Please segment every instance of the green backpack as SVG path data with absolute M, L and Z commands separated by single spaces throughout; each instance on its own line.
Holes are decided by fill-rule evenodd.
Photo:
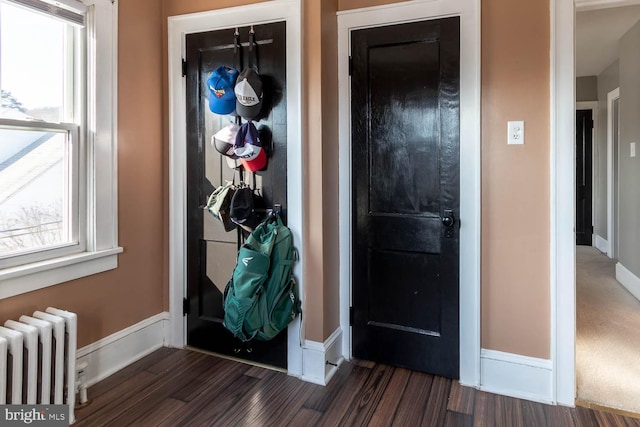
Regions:
M 243 341 L 255 339 L 265 341 L 272 339 L 290 323 L 300 312 L 300 302 L 297 295 L 296 282 L 292 275 L 292 266 L 298 259 L 297 251 L 294 246 L 291 232 L 283 223 L 279 216 L 275 214 L 275 220 L 269 218 L 258 225 L 238 252 L 237 263 L 232 276 L 225 289 L 223 301 L 225 314 L 223 324 L 232 334 Z

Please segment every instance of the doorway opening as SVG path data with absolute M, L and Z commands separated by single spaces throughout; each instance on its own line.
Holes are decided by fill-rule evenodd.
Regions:
M 584 8 L 577 2 L 575 27 L 576 43 L 576 83 L 577 137 L 583 129 L 580 112 L 585 103 L 592 103 L 595 123 L 593 134 L 593 187 L 587 196 L 592 196 L 593 203 L 591 224 L 581 224 L 580 220 L 585 219 L 584 196 L 580 187 L 584 182 L 581 140 L 576 144 L 576 235 L 577 239 L 576 260 L 576 403 L 640 413 L 640 373 L 636 368 L 640 350 L 640 261 L 637 256 L 640 250 L 640 226 L 632 212 L 640 199 L 636 184 L 640 174 L 640 163 L 635 161 L 632 146 L 640 128 L 635 117 L 640 113 L 640 96 L 635 88 L 640 87 L 640 53 L 636 50 L 640 40 L 640 4 L 612 8 L 605 2 Z M 591 242 L 579 233 L 588 226 L 593 227 L 593 238 Z

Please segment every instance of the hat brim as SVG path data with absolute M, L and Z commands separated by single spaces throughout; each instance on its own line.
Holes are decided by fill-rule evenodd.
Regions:
M 257 156 L 250 160 L 244 159 L 240 159 L 244 169 L 250 172 L 254 172 L 259 171 L 265 168 L 267 163 L 267 157 L 264 149 L 261 146 Z
M 254 119 L 259 116 L 262 106 L 262 102 L 252 106 L 246 106 L 237 101 L 236 100 L 235 109 L 238 115 L 247 120 Z
M 217 151 L 221 154 L 230 158 L 235 159 L 237 158 L 234 151 L 234 146 L 228 142 L 223 140 L 218 139 L 214 137 L 214 146 Z
M 209 107 L 212 112 L 216 114 L 223 115 L 228 115 L 234 112 L 236 108 L 236 102 L 235 98 L 227 99 L 222 99 L 218 98 L 214 95 L 210 95 L 209 100 Z

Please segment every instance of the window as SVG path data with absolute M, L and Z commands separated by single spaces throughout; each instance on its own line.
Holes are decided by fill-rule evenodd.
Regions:
M 115 25 L 118 7 L 109 0 L 0 0 L 0 221 L 0 298 L 18 294 L 117 267 L 117 254 L 122 251 L 117 245 L 115 137 Z
M 33 8 L 33 2 L 24 3 L 5 0 L 0 3 L 0 88 L 2 96 L 2 105 L 0 109 L 0 210 L 0 267 L 11 266 L 84 250 L 85 232 L 80 227 L 80 207 L 86 205 L 79 191 L 80 162 L 84 162 L 84 142 L 80 130 L 85 128 L 84 112 L 81 108 L 84 84 L 84 5 L 79 3 L 79 14 L 65 10 L 74 21 Z

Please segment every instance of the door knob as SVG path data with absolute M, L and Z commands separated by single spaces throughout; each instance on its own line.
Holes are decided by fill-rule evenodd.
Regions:
M 445 227 L 451 227 L 454 225 L 455 221 L 452 210 L 444 210 L 444 215 L 441 219 L 442 223 Z
M 441 218 L 442 223 L 445 227 L 444 232 L 444 238 L 453 238 L 454 232 L 453 226 L 455 223 L 455 219 L 453 214 L 453 210 L 446 209 L 448 210 L 444 210 L 443 215 Z

